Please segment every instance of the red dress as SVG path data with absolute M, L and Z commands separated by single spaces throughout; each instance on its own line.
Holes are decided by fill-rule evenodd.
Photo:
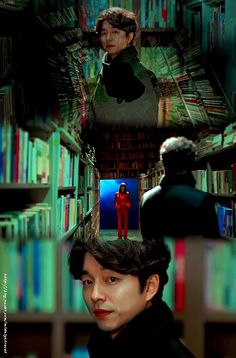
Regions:
M 128 231 L 128 213 L 131 206 L 130 193 L 128 192 L 124 193 L 120 193 L 119 191 L 115 193 L 115 198 L 114 202 L 117 213 L 118 225 L 118 238 L 122 238 L 122 220 L 124 223 L 124 232 L 123 237 L 127 239 Z

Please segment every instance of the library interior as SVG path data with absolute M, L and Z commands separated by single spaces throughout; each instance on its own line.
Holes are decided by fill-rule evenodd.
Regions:
M 168 271 L 169 280 L 164 290 L 163 299 L 172 310 L 180 339 L 193 353 L 196 358 L 236 358 L 236 114 L 236 0 L 108 0 L 0 0 L 0 263 L 1 357 L 22 358 L 88 358 L 87 343 L 94 324 L 82 297 L 82 282 L 71 278 L 68 267 L 68 255 L 76 239 L 117 239 L 117 215 L 114 203 L 115 194 L 125 182 L 131 201 L 128 220 L 128 240 L 142 240 L 140 228 L 140 205 L 143 195 L 160 183 L 166 171 L 160 156 L 160 145 L 169 137 L 185 136 L 196 144 L 196 156 L 192 172 L 198 189 L 212 194 L 220 235 L 220 240 L 211 240 L 200 236 L 195 239 L 165 237 L 172 259 Z M 139 24 L 132 44 L 140 61 L 156 80 L 159 88 L 157 112 L 155 125 L 148 123 L 149 108 L 144 99 L 127 99 L 119 98 L 113 94 L 108 101 L 111 121 L 98 121 L 94 110 L 93 95 L 105 78 L 104 52 L 95 29 L 97 19 L 101 11 L 110 7 L 120 7 L 135 12 Z M 132 124 L 126 116 L 132 117 Z

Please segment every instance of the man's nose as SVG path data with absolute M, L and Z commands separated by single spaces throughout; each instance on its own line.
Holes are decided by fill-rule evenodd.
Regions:
M 111 40 L 112 38 L 112 34 L 109 30 L 107 33 L 107 40 Z
M 95 283 L 93 286 L 93 288 L 91 294 L 91 299 L 95 302 L 97 302 L 99 300 L 104 300 L 105 298 L 105 291 L 102 285 L 98 283 Z

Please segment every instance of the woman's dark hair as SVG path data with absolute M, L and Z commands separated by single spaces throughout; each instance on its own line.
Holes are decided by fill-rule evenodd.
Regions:
M 147 279 L 153 274 L 158 274 L 160 282 L 158 292 L 154 297 L 155 301 L 161 299 L 164 286 L 168 281 L 167 271 L 171 257 L 170 256 L 170 252 L 164 241 L 160 239 L 151 239 L 143 241 L 128 240 L 105 240 L 99 239 L 95 240 L 89 239 L 90 240 L 76 241 L 69 255 L 68 261 L 70 272 L 75 279 L 81 279 L 81 275 L 83 266 L 84 258 L 86 252 L 90 253 L 96 260 L 101 265 L 105 268 L 123 274 L 129 274 L 138 277 L 140 283 L 141 291 L 142 292 L 145 286 Z
M 125 184 L 124 182 L 120 184 L 119 188 L 119 192 L 121 192 L 121 187 L 123 186 L 125 189 L 125 194 L 127 191 L 127 187 L 126 182 Z
M 96 26 L 95 29 L 97 34 L 100 35 L 102 30 L 103 23 L 104 21 L 108 21 L 112 26 L 121 30 L 125 31 L 127 35 L 131 32 L 136 33 L 137 26 L 137 22 L 136 15 L 132 12 L 123 8 L 115 7 L 111 7 L 101 12 L 96 22 Z

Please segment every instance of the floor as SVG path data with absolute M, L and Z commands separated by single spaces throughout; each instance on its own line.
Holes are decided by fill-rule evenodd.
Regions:
M 100 230 L 100 235 L 98 236 L 102 239 L 106 239 L 113 240 L 117 239 L 117 230 L 114 230 L 109 229 L 105 230 Z M 128 233 L 128 239 L 133 240 L 141 240 L 141 234 L 139 230 L 129 230 Z

